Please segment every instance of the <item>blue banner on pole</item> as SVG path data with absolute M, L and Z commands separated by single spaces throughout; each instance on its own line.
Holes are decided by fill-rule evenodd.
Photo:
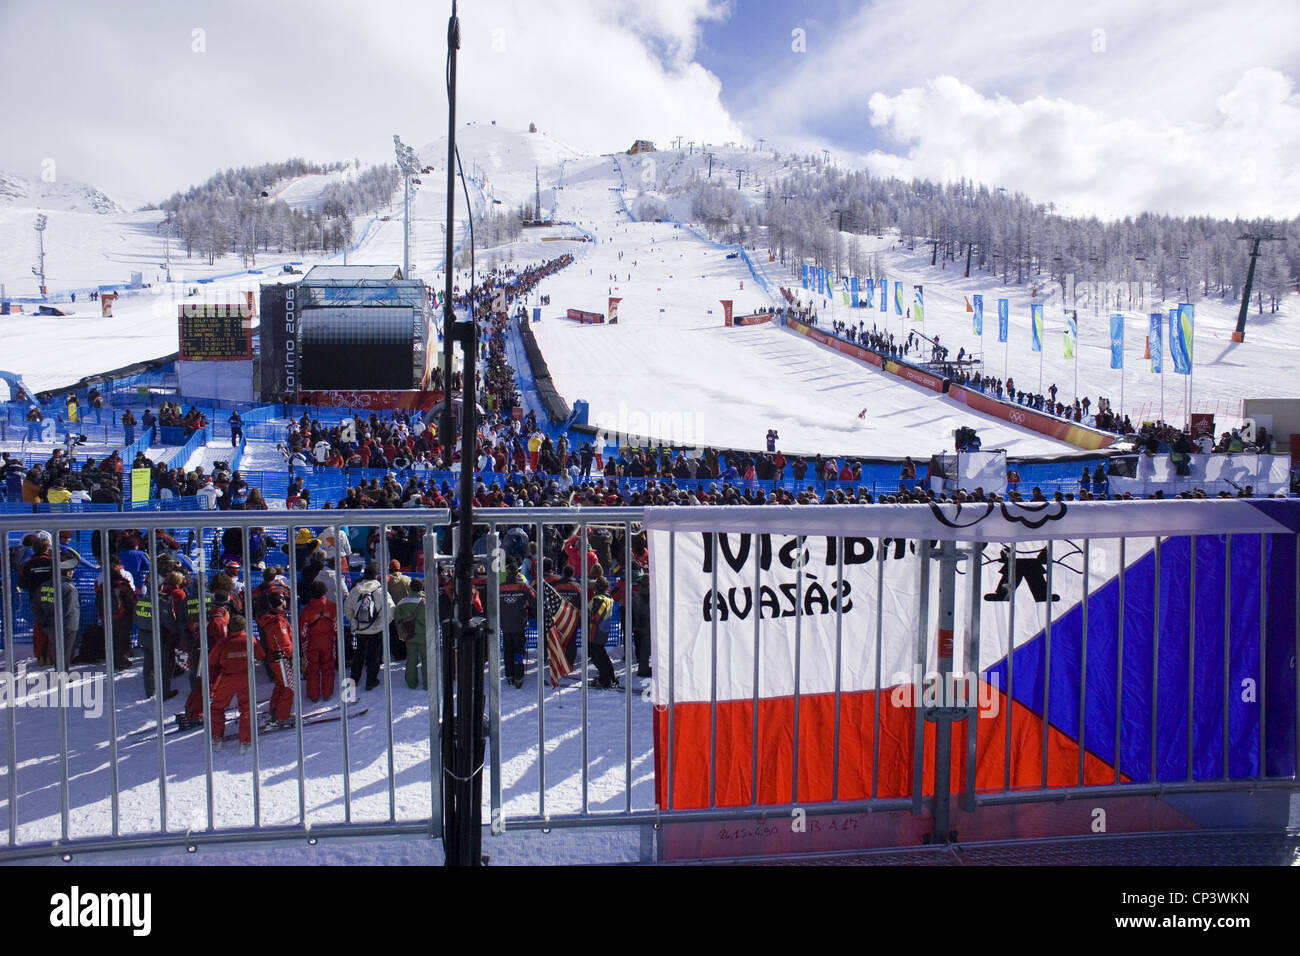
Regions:
M 879 283 L 880 298 L 879 301 L 879 312 L 888 312 L 887 300 L 888 292 L 888 280 L 882 278 Z
M 1180 333 L 1180 344 L 1186 371 L 1179 370 L 1183 374 L 1191 374 L 1194 357 L 1193 351 L 1194 339 L 1194 306 L 1188 303 L 1180 303 L 1177 312 L 1177 321 Z
M 809 287 L 809 267 L 807 264 L 803 264 L 802 269 L 802 286 L 806 291 Z
M 1122 369 L 1124 365 L 1124 317 L 1121 313 L 1110 315 L 1111 369 Z
M 1149 316 L 1150 321 L 1149 340 L 1148 344 L 1151 360 L 1151 369 L 1153 373 L 1163 373 L 1163 336 L 1162 332 L 1163 322 L 1163 315 L 1159 313 L 1154 313 Z
M 1001 297 L 998 301 L 998 343 L 1007 343 L 1009 331 L 1009 300 Z
M 973 297 L 973 312 L 972 321 L 974 334 L 982 337 L 983 319 L 983 298 L 981 294 L 975 294 Z
M 859 278 L 853 275 L 850 279 L 850 286 L 851 308 L 859 308 Z
M 1189 329 L 1184 326 L 1182 309 L 1172 309 L 1169 313 L 1168 321 L 1169 325 L 1169 333 L 1168 337 L 1170 357 L 1173 365 L 1173 370 L 1176 374 L 1189 375 L 1191 371 L 1190 342 Z
M 1031 320 L 1032 332 L 1031 349 L 1035 352 L 1042 352 L 1043 323 L 1043 313 L 1044 309 L 1042 304 L 1031 304 Z

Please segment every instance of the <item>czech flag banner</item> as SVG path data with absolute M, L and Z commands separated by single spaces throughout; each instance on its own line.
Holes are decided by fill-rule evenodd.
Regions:
M 647 508 L 645 518 L 651 557 L 655 797 L 662 810 L 914 797 L 934 793 L 935 723 L 925 719 L 926 707 L 969 706 L 971 724 L 955 724 L 951 788 L 981 792 L 1291 776 L 1296 771 L 1296 686 L 1290 678 L 1297 617 L 1294 597 L 1298 506 L 1275 499 L 1169 500 L 1158 502 L 1069 502 L 742 508 Z M 940 559 L 931 541 L 959 541 L 971 554 L 955 596 L 951 630 L 939 624 Z M 941 649 L 956 680 L 943 682 L 937 674 Z M 1225 607 L 1225 580 L 1234 586 Z

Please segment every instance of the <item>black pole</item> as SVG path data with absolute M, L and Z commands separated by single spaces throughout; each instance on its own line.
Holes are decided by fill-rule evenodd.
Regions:
M 476 454 L 476 374 L 477 330 L 473 294 L 469 296 L 466 319 L 457 323 L 453 306 L 453 275 L 452 248 L 456 159 L 455 138 L 455 87 L 456 53 L 460 42 L 455 0 L 448 26 L 448 95 L 449 103 L 446 265 L 446 301 L 444 307 L 444 402 L 441 427 L 446 465 L 450 468 L 455 437 L 451 400 L 453 342 L 459 340 L 463 351 L 462 376 L 461 467 L 457 521 L 459 528 L 454 567 L 455 601 L 448 634 L 444 636 L 444 696 L 442 738 L 444 762 L 443 792 L 444 796 L 443 843 L 448 866 L 481 866 L 481 811 L 484 734 L 486 639 L 484 619 L 473 615 L 473 471 Z
M 455 437 L 453 412 L 451 406 L 452 387 L 453 331 L 455 320 L 453 301 L 454 277 L 453 262 L 454 210 L 456 150 L 455 132 L 457 51 L 459 47 L 459 23 L 456 14 L 456 2 L 453 0 L 453 10 L 449 20 L 447 37 L 448 53 L 448 146 L 447 169 L 447 221 L 445 239 L 445 286 L 443 314 L 444 402 L 439 429 L 443 447 L 444 469 L 451 470 Z
M 1242 297 L 1235 335 L 1232 336 L 1233 341 L 1240 342 L 1244 341 L 1244 335 L 1250 298 L 1261 239 L 1261 237 L 1252 237 L 1252 244 L 1247 275 Z

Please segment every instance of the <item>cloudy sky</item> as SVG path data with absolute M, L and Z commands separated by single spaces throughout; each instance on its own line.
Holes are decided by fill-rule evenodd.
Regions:
M 576 147 L 600 153 L 624 148 L 634 139 L 758 142 L 804 151 L 831 149 L 841 163 L 905 177 L 970 178 L 1019 191 L 1072 212 L 1119 216 L 1150 210 L 1181 214 L 1294 216 L 1300 210 L 1300 2 L 1272 0 L 1118 0 L 1070 5 L 1012 0 L 656 0 L 464 0 L 458 117 L 521 127 L 531 122 Z M 51 158 L 61 177 L 87 181 L 130 203 L 155 200 L 225 167 L 286 158 L 387 160 L 394 131 L 420 145 L 445 133 L 445 33 L 450 4 L 441 0 L 120 0 L 0 0 L 0 35 L 8 40 L 0 72 L 0 167 L 33 176 Z

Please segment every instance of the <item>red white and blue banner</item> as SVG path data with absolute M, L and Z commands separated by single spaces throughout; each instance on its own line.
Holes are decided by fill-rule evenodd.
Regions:
M 957 579 L 953 657 L 962 703 L 977 707 L 975 757 L 969 764 L 965 746 L 954 746 L 952 787 L 982 790 L 1291 776 L 1296 770 L 1296 533 L 1300 528 L 1300 505 L 1289 500 L 1235 500 L 1077 503 L 646 509 L 651 558 L 657 802 L 665 809 L 723 806 L 900 797 L 933 791 L 934 727 L 918 710 L 937 693 L 939 562 L 925 541 L 956 540 L 968 554 Z

